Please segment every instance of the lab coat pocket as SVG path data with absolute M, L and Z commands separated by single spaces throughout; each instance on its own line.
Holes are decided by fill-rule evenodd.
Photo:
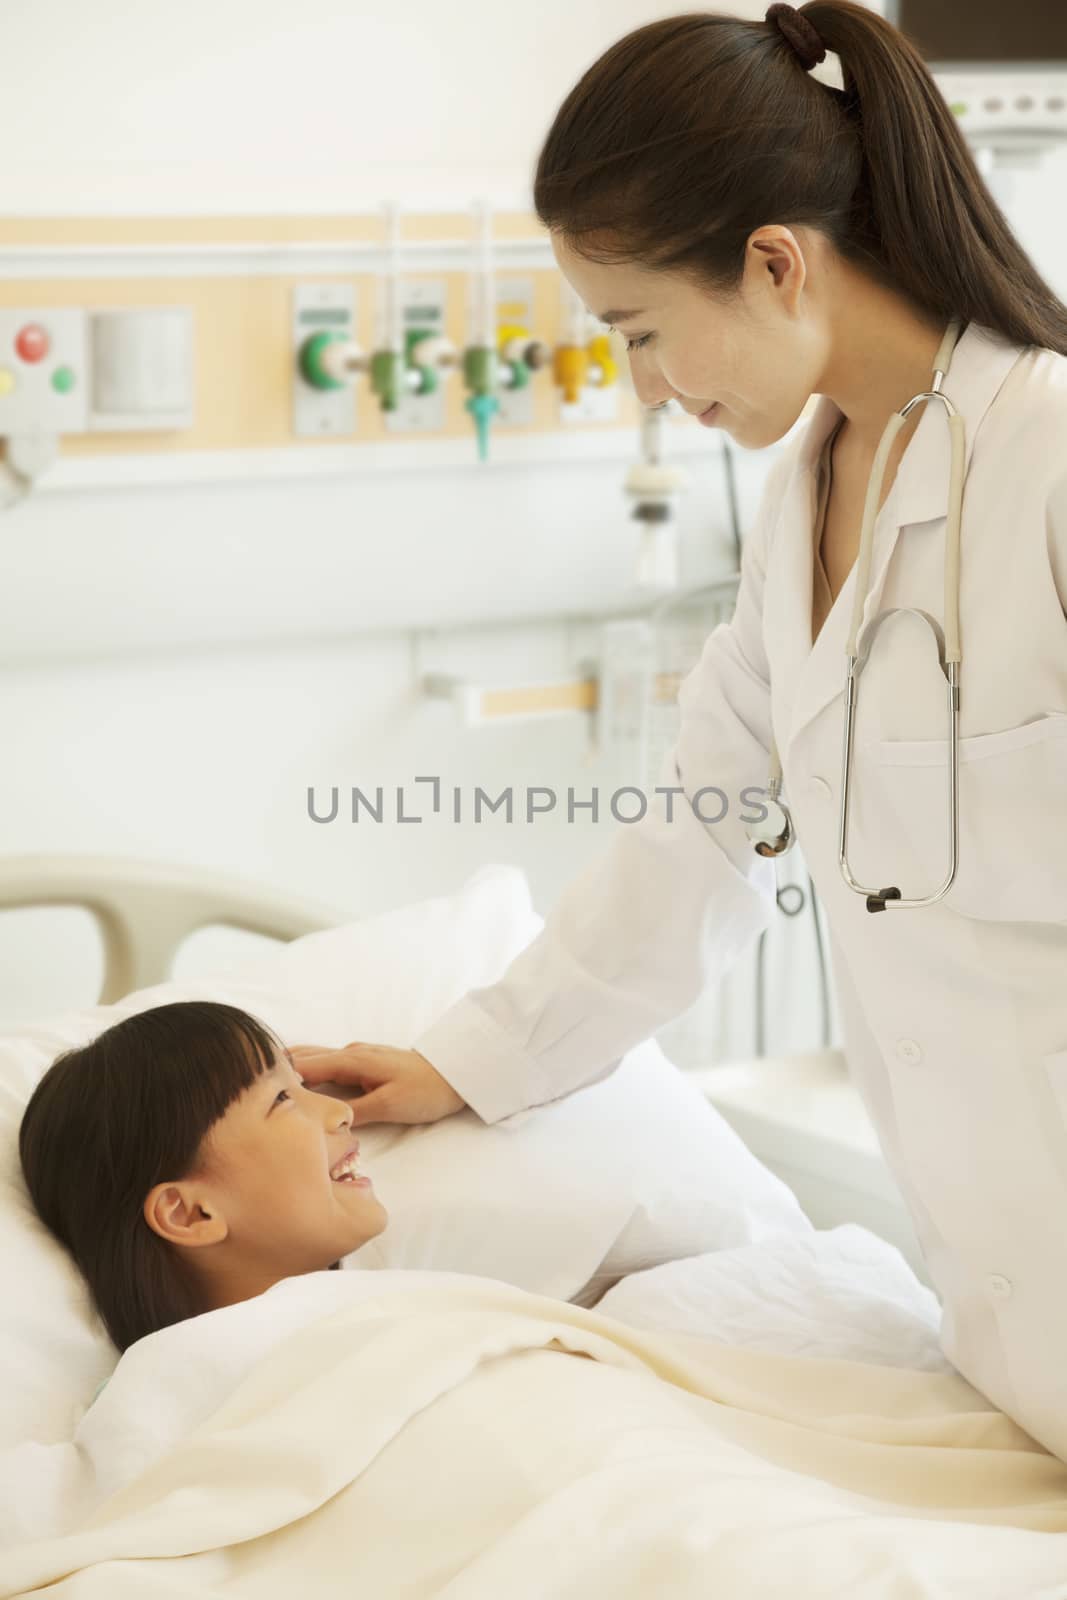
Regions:
M 943 903 L 966 916 L 978 919 L 1067 924 L 1067 712 L 1053 711 L 1013 728 L 959 740 L 959 863 L 957 876 Z M 950 857 L 948 739 L 925 741 L 880 740 L 865 747 L 874 781 L 882 786 L 884 803 L 895 821 L 894 835 L 905 840 L 905 855 L 890 878 L 906 897 L 932 893 L 946 877 Z

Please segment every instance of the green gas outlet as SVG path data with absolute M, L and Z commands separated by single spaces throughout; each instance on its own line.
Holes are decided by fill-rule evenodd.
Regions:
M 443 431 L 445 420 L 445 392 L 448 380 L 436 367 L 425 369 L 421 374 L 421 387 L 417 392 L 410 383 L 418 371 L 415 359 L 419 342 L 445 331 L 447 286 L 443 279 L 402 279 L 400 285 L 401 348 L 405 359 L 408 383 L 394 411 L 383 414 L 384 427 L 391 433 L 434 433 Z

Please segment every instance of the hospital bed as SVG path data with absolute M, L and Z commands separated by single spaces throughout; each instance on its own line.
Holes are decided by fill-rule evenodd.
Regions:
M 57 1584 L 57 1592 L 205 1597 L 236 1588 L 267 1599 L 334 1594 L 342 1574 L 368 1593 L 470 1600 L 578 1600 L 790 1594 L 877 1600 L 890 1574 L 930 1580 L 923 1593 L 953 1599 L 1036 1593 L 1056 1560 L 1047 1533 L 1067 1531 L 1067 1471 L 965 1385 L 939 1352 L 937 1300 L 877 1231 L 876 1151 L 835 1052 L 678 1073 L 650 1039 L 599 1083 L 489 1126 L 467 1110 L 427 1128 L 363 1127 L 360 1152 L 389 1206 L 389 1227 L 335 1271 L 285 1278 L 260 1296 L 157 1331 L 117 1358 L 88 1318 L 80 1279 L 4 1176 L 0 1277 L 21 1285 L 0 1316 L 0 1369 L 17 1372 L 0 1424 L 0 1600 Z M 290 1042 L 404 1041 L 406 1017 L 428 1019 L 511 960 L 539 928 L 521 872 L 483 867 L 454 896 L 356 923 L 338 908 L 193 867 L 87 856 L 0 859 L 0 909 L 81 906 L 97 920 L 105 953 L 100 1005 L 0 1037 L 0 1107 L 7 1161 L 21 1103 L 56 1048 L 88 1038 L 118 1014 L 181 998 L 213 999 L 254 1010 Z M 254 984 L 170 980 L 175 955 L 189 935 L 213 926 L 239 928 L 272 942 Z M 373 965 L 379 956 L 415 986 L 390 996 Z M 492 960 L 464 961 L 464 942 L 482 940 Z M 469 1256 L 443 1263 L 435 1254 L 459 1241 Z M 516 1228 L 527 1228 L 526 1259 L 516 1261 Z
M 348 914 L 325 903 L 211 869 L 110 856 L 41 854 L 0 858 L 0 910 L 47 906 L 78 906 L 92 914 L 103 946 L 104 966 L 99 1002 L 107 1005 L 130 992 L 166 981 L 180 947 L 191 934 L 208 927 L 229 927 L 284 942 L 347 921 Z M 763 1164 L 786 1181 L 817 1228 L 855 1221 L 896 1246 L 923 1283 L 930 1283 L 912 1224 L 880 1151 L 874 1129 L 849 1076 L 842 1051 L 824 1050 L 742 1061 L 696 1070 L 694 1080 Z
M 105 967 L 98 1002 L 109 1005 L 129 992 L 163 982 L 170 974 L 178 949 L 191 934 L 208 926 L 223 926 L 286 941 L 345 920 L 345 914 L 295 894 L 274 891 L 238 877 L 190 866 L 97 855 L 28 854 L 0 859 L 0 910 L 58 906 L 83 908 L 91 914 L 101 939 Z

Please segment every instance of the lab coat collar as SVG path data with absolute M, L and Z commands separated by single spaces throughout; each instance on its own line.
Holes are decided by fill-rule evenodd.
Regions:
M 811 636 L 813 545 L 817 461 L 826 439 L 843 414 L 831 397 L 822 395 L 802 440 L 784 492 L 774 539 L 773 583 L 769 573 L 764 616 L 773 680 L 786 686 L 787 705 L 779 706 L 775 730 L 784 765 L 787 746 L 830 702 L 843 694 L 846 662 L 845 650 L 857 576 L 854 565 L 813 647 Z M 875 524 L 869 592 L 863 608 L 862 627 L 878 610 L 888 567 L 902 528 L 927 523 L 926 535 L 943 538 L 948 502 L 951 450 L 944 406 L 930 400 L 904 452 L 891 489 Z M 965 328 L 953 352 L 943 388 L 964 421 L 967 471 L 981 421 L 1024 347 L 1004 341 L 994 332 L 973 322 Z M 966 563 L 966 522 L 961 560 Z M 964 518 L 967 505 L 965 476 Z

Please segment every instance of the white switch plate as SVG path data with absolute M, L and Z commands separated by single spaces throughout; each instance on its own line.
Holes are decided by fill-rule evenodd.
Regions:
M 92 368 L 90 428 L 97 431 L 166 431 L 191 428 L 194 417 L 193 355 L 193 313 L 190 307 L 97 308 L 89 312 L 89 341 Z

